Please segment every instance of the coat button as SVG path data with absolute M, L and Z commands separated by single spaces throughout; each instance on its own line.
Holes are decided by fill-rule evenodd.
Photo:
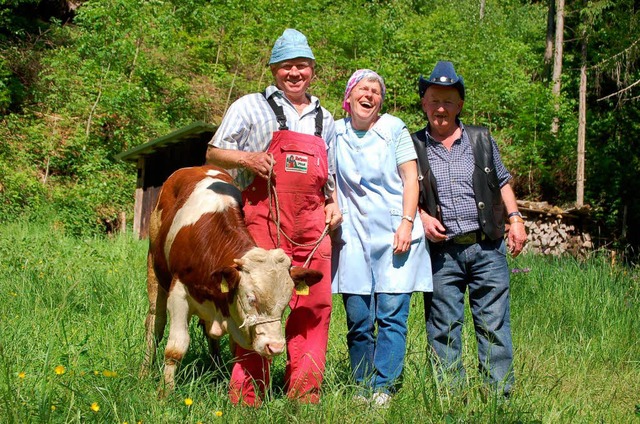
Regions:
M 483 202 L 479 202 L 478 204 L 478 208 L 481 210 L 483 210 L 485 207 L 485 203 Z
M 490 173 L 491 170 L 489 169 L 491 168 L 485 167 L 484 169 L 485 173 Z
M 256 191 L 256 187 L 254 185 L 251 189 L 251 191 Z

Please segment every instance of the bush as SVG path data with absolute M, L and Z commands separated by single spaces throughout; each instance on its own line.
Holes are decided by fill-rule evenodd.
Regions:
M 0 223 L 7 222 L 24 215 L 30 211 L 39 209 L 45 203 L 46 195 L 46 190 L 42 183 L 40 182 L 32 169 L 11 169 L 4 163 L 0 161 Z

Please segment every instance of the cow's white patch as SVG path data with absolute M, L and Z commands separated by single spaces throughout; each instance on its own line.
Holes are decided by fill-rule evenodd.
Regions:
M 165 257 L 168 258 L 170 250 L 174 240 L 180 229 L 186 226 L 195 224 L 205 213 L 216 213 L 225 211 L 227 208 L 235 206 L 237 203 L 233 197 L 219 193 L 208 188 L 214 183 L 230 184 L 222 180 L 210 177 L 206 177 L 196 184 L 194 189 L 185 203 L 177 212 L 174 218 L 171 226 L 168 232 L 164 247 Z M 220 174 L 220 172 L 211 170 L 207 173 Z
M 215 170 L 208 170 L 205 174 L 211 177 L 217 177 L 219 175 L 223 174 L 222 172 Z

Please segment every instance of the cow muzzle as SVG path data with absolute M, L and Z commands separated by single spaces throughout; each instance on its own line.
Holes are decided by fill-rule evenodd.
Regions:
M 281 319 L 264 319 L 253 328 L 254 336 L 254 342 L 253 347 L 256 352 L 265 357 L 271 357 L 284 353 L 286 342 L 282 332 Z
M 265 354 L 262 356 L 270 357 L 278 355 L 283 353 L 284 352 L 285 344 L 284 342 L 271 342 L 273 343 L 269 343 L 265 344 L 264 351 Z

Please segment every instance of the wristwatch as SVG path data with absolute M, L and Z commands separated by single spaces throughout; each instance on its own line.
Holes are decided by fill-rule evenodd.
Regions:
M 519 222 L 523 223 L 525 222 L 523 217 L 521 213 L 519 211 L 515 211 L 508 214 L 508 219 L 510 224 L 513 224 Z
M 408 221 L 413 224 L 414 220 L 411 216 L 407 215 L 403 215 L 402 218 L 403 219 Z

